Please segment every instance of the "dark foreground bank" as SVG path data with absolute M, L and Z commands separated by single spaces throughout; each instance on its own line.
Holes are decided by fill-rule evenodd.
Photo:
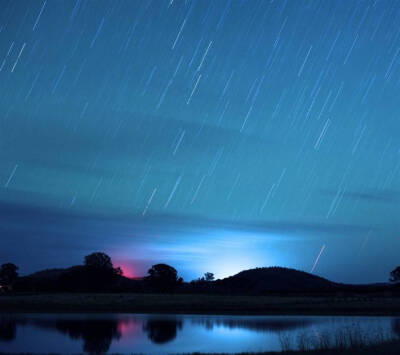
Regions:
M 393 341 L 382 344 L 372 345 L 367 347 L 357 348 L 351 348 L 345 349 L 341 348 L 335 349 L 321 349 L 298 351 L 271 352 L 251 353 L 237 353 L 234 355 L 335 355 L 339 354 L 352 355 L 363 355 L 361 354 L 372 355 L 382 354 L 389 355 L 398 355 L 400 352 L 400 342 L 396 341 Z M 209 353 L 205 354 L 201 353 L 193 353 L 185 355 L 232 355 L 234 354 L 222 353 Z M 0 352 L 0 355 L 33 355 L 33 353 L 10 353 Z M 56 354 L 52 353 L 40 354 L 35 353 L 34 355 L 63 355 L 61 354 Z M 83 353 L 78 353 L 76 354 L 68 354 L 70 355 L 85 354 Z M 119 354 L 112 354 L 115 355 L 121 355 Z M 135 353 L 130 354 L 135 355 Z
M 325 295 L 321 296 L 311 295 L 295 295 L 249 296 L 169 294 L 91 293 L 46 293 L 42 294 L 9 294 L 0 296 L 0 311 L 15 312 L 99 312 L 162 313 L 188 313 L 211 314 L 271 314 L 338 315 L 400 315 L 400 298 L 392 296 L 378 295 L 355 295 L 351 296 Z
M 273 352 L 251 353 L 241 353 L 236 355 L 290 355 L 336 355 L 340 354 L 351 355 L 362 355 L 360 354 L 373 355 L 383 354 L 388 355 L 396 355 L 400 354 L 400 341 L 396 340 L 380 344 L 372 345 L 365 347 L 361 347 L 355 346 L 351 348 L 323 349 L 305 350 L 293 351 Z M 195 353 L 189 355 L 212 355 L 210 354 L 205 354 Z M 211 354 L 214 355 L 229 355 L 227 354 Z
M 346 349 L 342 348 L 332 349 L 321 349 L 292 351 L 274 352 L 250 353 L 240 353 L 235 355 L 288 355 L 336 355 L 340 354 L 351 355 L 360 355 L 364 354 L 369 355 L 376 355 L 380 354 L 391 355 L 396 355 L 400 354 L 400 341 L 392 341 L 381 344 L 372 345 L 365 347 L 356 347 Z M 210 354 L 205 354 L 195 353 L 189 355 L 212 355 Z M 214 355 L 229 355 L 227 354 L 211 354 Z

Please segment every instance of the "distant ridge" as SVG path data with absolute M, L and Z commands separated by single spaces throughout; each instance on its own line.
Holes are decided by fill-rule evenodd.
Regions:
M 279 294 L 302 293 L 313 293 L 358 294 L 384 292 L 400 292 L 400 285 L 387 283 L 361 284 L 349 284 L 337 283 L 310 273 L 290 268 L 280 267 L 262 267 L 242 271 L 232 276 L 214 281 L 196 280 L 189 282 L 184 282 L 178 287 L 170 292 L 178 293 L 246 295 L 267 295 L 273 293 Z M 106 285 L 103 275 L 94 275 L 87 271 L 83 265 L 78 265 L 67 268 L 59 268 L 42 270 L 29 275 L 20 277 L 15 286 L 15 290 L 27 292 L 123 292 L 149 293 L 154 292 L 144 277 L 129 278 L 122 276 L 117 276 L 111 284 Z
M 26 276 L 24 276 L 25 278 L 42 279 L 56 279 L 61 275 L 69 269 L 63 268 L 56 268 L 54 269 L 47 269 L 35 272 Z
M 312 274 L 294 269 L 281 267 L 263 267 L 242 271 L 235 275 L 215 282 L 215 288 L 233 293 L 266 293 L 272 291 L 314 291 L 319 290 L 323 291 L 337 289 L 342 285 Z

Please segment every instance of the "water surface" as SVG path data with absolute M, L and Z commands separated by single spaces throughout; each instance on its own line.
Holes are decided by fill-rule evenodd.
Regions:
M 388 334 L 400 334 L 400 318 L 386 317 L 305 316 L 231 316 L 209 315 L 103 314 L 0 314 L 0 349 L 5 352 L 58 353 L 72 353 L 81 352 L 97 354 L 102 353 L 135 353 L 160 354 L 206 352 L 282 351 L 282 339 L 292 338 L 294 346 L 299 336 L 318 337 L 334 334 L 339 331 L 358 330 L 372 338 L 381 332 Z

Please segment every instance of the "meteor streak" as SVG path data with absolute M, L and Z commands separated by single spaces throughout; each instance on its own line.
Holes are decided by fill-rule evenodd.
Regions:
M 312 273 L 317 265 L 320 258 L 326 246 L 325 243 L 321 248 L 321 249 L 312 267 L 310 272 Z

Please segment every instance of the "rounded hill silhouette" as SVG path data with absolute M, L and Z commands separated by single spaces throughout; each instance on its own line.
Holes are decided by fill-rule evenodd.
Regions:
M 233 293 L 265 293 L 273 291 L 308 291 L 329 290 L 339 287 L 339 284 L 333 282 L 318 276 L 306 272 L 284 267 L 262 267 L 243 271 L 235 275 L 215 282 L 218 289 L 224 290 Z

